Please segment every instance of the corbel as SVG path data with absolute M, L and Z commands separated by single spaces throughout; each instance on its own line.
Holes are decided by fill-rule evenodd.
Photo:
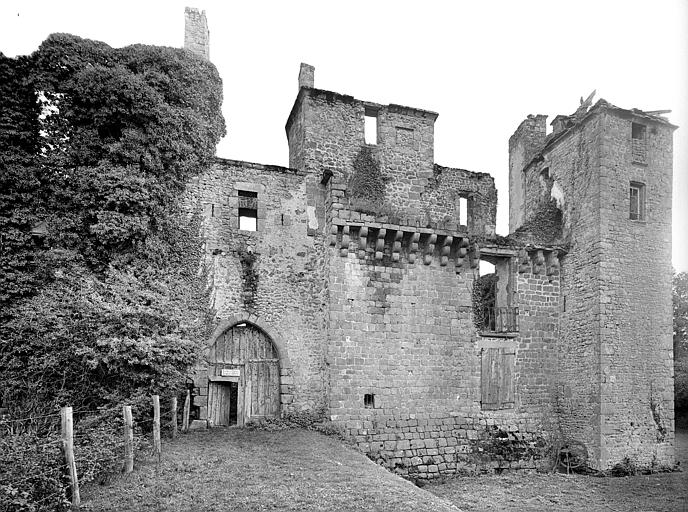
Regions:
M 429 235 L 424 256 L 424 264 L 427 265 L 431 264 L 437 238 L 436 234 L 433 233 Z

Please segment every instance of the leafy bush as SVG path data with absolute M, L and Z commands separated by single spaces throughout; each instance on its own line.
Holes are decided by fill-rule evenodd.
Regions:
M 479 277 L 475 280 L 472 295 L 474 319 L 475 326 L 479 330 L 490 330 L 491 311 L 494 309 L 496 297 L 497 274 L 491 273 Z
M 65 476 L 62 451 L 59 436 L 53 433 L 45 437 L 29 433 L 7 434 L 0 437 L 0 512 L 27 512 L 52 511 L 59 512 L 68 510 L 69 504 L 66 493 L 68 482 Z
M 688 272 L 681 272 L 673 276 L 673 340 L 675 375 L 675 408 L 678 414 L 688 415 Z
M 675 371 L 674 391 L 675 395 L 675 408 L 678 413 L 688 414 L 688 351 L 686 351 L 677 358 L 674 363 Z
M 75 444 L 74 448 L 76 465 L 80 484 L 94 481 L 102 484 L 108 481 L 111 476 L 121 471 L 124 459 L 123 418 L 113 410 L 111 411 L 104 411 L 99 414 L 87 416 L 79 421 L 75 427 Z M 138 437 L 134 437 L 134 450 L 137 445 Z
M 248 429 L 272 431 L 278 431 L 293 428 L 301 428 L 316 431 L 326 435 L 336 437 L 342 440 L 346 440 L 346 435 L 341 426 L 328 420 L 324 408 L 314 410 L 295 411 L 284 414 L 282 418 L 269 418 L 249 419 L 245 425 Z

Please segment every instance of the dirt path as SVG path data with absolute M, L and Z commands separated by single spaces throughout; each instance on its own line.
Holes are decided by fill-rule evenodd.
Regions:
M 269 510 L 302 511 L 391 511 L 409 510 L 455 512 L 459 509 L 448 502 L 390 473 L 368 460 L 365 456 L 332 438 L 304 430 L 289 430 L 274 432 L 252 431 L 232 428 L 193 433 L 163 444 L 163 462 L 159 465 L 149 462 L 135 469 L 134 473 L 116 480 L 109 485 L 87 487 L 82 491 L 83 510 L 98 511 L 256 511 Z

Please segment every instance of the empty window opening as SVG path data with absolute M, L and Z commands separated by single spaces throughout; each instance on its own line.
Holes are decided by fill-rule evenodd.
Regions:
M 239 222 L 239 229 L 247 231 L 257 231 L 258 204 L 256 192 L 238 190 Z
M 485 255 L 480 259 L 479 276 L 474 282 L 473 295 L 473 303 L 474 321 L 478 331 L 487 335 L 498 333 L 509 333 L 518 332 L 518 309 L 515 305 L 515 290 L 512 261 L 510 257 Z
M 364 117 L 364 136 L 366 144 L 374 145 L 378 144 L 377 117 L 377 111 L 370 109 L 366 109 Z
M 646 126 L 638 123 L 632 123 L 632 138 L 636 140 L 645 140 L 646 136 Z
M 468 198 L 465 196 L 459 196 L 459 221 L 461 225 L 468 226 Z
M 481 277 L 490 274 L 495 274 L 495 266 L 494 264 L 482 259 L 480 260 L 479 269 L 479 274 Z
M 373 394 L 364 394 L 364 407 L 367 408 L 375 408 L 375 395 Z
M 645 188 L 644 184 L 636 182 L 631 182 L 629 192 L 629 218 L 632 220 L 645 220 Z
M 211 204 L 211 217 L 215 217 L 215 205 L 213 204 Z

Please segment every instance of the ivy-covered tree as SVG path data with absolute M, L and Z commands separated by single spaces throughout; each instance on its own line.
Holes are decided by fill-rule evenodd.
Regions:
M 3 95 L 0 122 L 0 213 L 2 281 L 0 332 L 0 397 L 2 406 L 25 413 L 67 404 L 92 410 L 183 383 L 186 370 L 195 360 L 208 328 L 208 290 L 203 270 L 198 215 L 183 209 L 183 193 L 189 179 L 202 173 L 212 162 L 216 144 L 226 131 L 221 113 L 222 87 L 215 66 L 186 50 L 137 45 L 120 49 L 67 34 L 53 34 L 31 56 L 14 59 L 0 58 L 0 82 Z
M 673 275 L 673 338 L 675 373 L 675 407 L 678 413 L 688 414 L 688 272 L 682 272 Z
M 31 59 L 27 57 L 11 59 L 0 54 L 0 319 L 3 315 L 2 306 L 13 299 L 30 294 L 37 284 L 36 248 L 30 235 L 42 206 L 40 172 L 37 162 L 39 143 L 38 107 L 34 91 Z

